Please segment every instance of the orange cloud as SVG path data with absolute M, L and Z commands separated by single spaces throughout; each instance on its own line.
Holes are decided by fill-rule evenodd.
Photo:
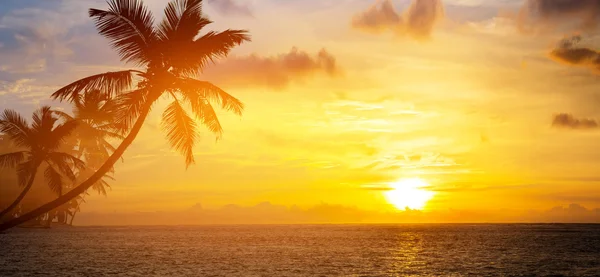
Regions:
M 379 33 L 389 31 L 401 35 L 407 34 L 418 39 L 426 39 L 430 36 L 437 21 L 443 17 L 444 11 L 443 5 L 441 0 L 413 0 L 403 15 L 396 11 L 391 0 L 379 0 L 365 11 L 358 14 L 352 18 L 351 25 L 353 28 L 369 32 Z
M 245 86 L 253 85 L 258 86 L 266 86 L 276 89 L 280 89 L 284 88 L 292 82 L 296 81 L 300 81 L 315 74 L 324 74 L 331 77 L 336 76 L 340 71 L 337 65 L 335 57 L 325 49 L 320 50 L 317 54 L 312 55 L 295 47 L 288 53 L 268 57 L 264 57 L 254 54 L 247 56 L 231 56 L 227 59 L 213 67 L 207 69 L 206 75 L 217 84 L 223 84 Z
M 584 118 L 580 119 L 574 117 L 572 114 L 561 113 L 556 115 L 555 114 L 552 124 L 553 127 L 562 128 L 573 129 L 586 130 L 593 129 L 597 129 L 600 127 L 598 122 L 596 120 Z
M 400 15 L 397 13 L 390 0 L 383 1 L 379 1 L 370 7 L 365 11 L 354 16 L 351 23 L 352 27 L 372 32 L 382 32 L 397 28 L 402 24 Z

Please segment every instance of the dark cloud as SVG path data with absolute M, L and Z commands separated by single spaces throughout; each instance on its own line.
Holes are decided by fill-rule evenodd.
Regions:
M 520 10 L 518 18 L 518 22 L 522 31 L 530 31 L 538 29 L 540 27 L 549 28 L 566 27 L 584 30 L 592 30 L 597 28 L 600 21 L 600 0 L 526 0 Z
M 573 115 L 564 113 L 554 115 L 552 126 L 556 128 L 560 128 L 573 129 L 582 130 L 599 129 L 599 122 L 593 119 L 581 118 L 583 119 L 575 118 Z
M 208 2 L 220 13 L 227 15 L 240 15 L 253 17 L 253 14 L 251 10 L 247 5 L 240 4 L 233 0 L 212 0 Z
M 353 28 L 365 31 L 378 33 L 390 31 L 399 35 L 407 34 L 418 39 L 424 39 L 429 38 L 437 21 L 443 17 L 444 11 L 442 0 L 413 0 L 403 14 L 396 11 L 391 0 L 378 0 L 378 1 L 367 9 L 367 10 L 356 15 L 352 18 L 351 25 Z
M 340 72 L 334 56 L 325 49 L 320 50 L 317 54 L 313 55 L 294 47 L 290 52 L 269 57 L 265 57 L 254 54 L 247 56 L 231 56 L 222 62 L 206 70 L 206 75 L 219 84 L 222 83 L 231 85 L 252 86 L 265 86 L 277 89 L 283 88 L 293 81 L 300 81 L 309 76 L 319 73 L 334 76 Z
M 550 52 L 551 58 L 559 62 L 570 65 L 577 66 L 587 67 L 591 69 L 596 74 L 600 73 L 600 52 L 590 48 L 577 46 L 581 40 L 581 36 L 575 36 L 570 38 L 564 39 L 560 42 L 556 49 Z

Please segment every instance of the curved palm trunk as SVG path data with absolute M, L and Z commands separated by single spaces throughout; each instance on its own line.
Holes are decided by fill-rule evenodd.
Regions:
M 12 204 L 10 205 L 0 213 L 0 219 L 15 208 L 22 200 L 28 192 L 34 183 L 35 177 L 39 168 L 39 163 L 37 163 L 34 168 L 34 171 L 31 176 L 27 184 L 23 190 L 18 197 L 14 200 Z
M 127 137 L 123 140 L 119 146 L 98 170 L 85 181 L 65 194 L 52 201 L 45 204 L 36 209 L 21 216 L 0 224 L 0 232 L 19 225 L 37 217 L 43 214 L 51 211 L 64 204 L 83 193 L 110 171 L 113 166 L 121 157 L 134 140 L 139 133 L 150 110 L 150 105 L 147 105 L 141 112 L 136 122 Z

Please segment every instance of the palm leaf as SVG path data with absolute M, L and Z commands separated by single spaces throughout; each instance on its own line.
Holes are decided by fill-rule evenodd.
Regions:
M 246 30 L 227 30 L 222 32 L 216 32 L 212 31 L 207 33 L 192 43 L 189 49 L 184 48 L 179 55 L 184 60 L 174 63 L 173 66 L 180 72 L 187 75 L 199 74 L 209 63 L 215 63 L 217 59 L 226 57 L 234 47 L 240 45 L 244 42 L 252 41 Z
M 74 117 L 65 112 L 57 110 L 53 110 L 53 113 L 57 115 L 60 118 L 66 121 L 69 121 L 74 120 Z
M 108 183 L 104 178 L 108 177 L 108 175 L 105 175 L 105 176 L 93 185 L 92 184 L 92 189 L 104 196 L 108 195 L 107 194 L 106 188 L 111 189 L 112 189 L 110 185 Z
M 43 132 L 47 132 L 51 131 L 55 123 L 58 119 L 52 116 L 53 114 L 51 107 L 47 106 L 42 106 L 41 108 L 37 109 L 34 113 L 32 117 L 33 120 L 32 125 L 32 129 L 38 132 L 42 131 Z
M 212 132 L 216 134 L 218 139 L 222 136 L 223 130 L 216 113 L 212 106 L 204 96 L 194 91 L 189 92 L 182 92 L 182 94 L 187 103 L 189 103 L 195 116 Z
M 43 138 L 43 144 L 45 144 L 48 150 L 54 150 L 58 149 L 61 145 L 73 132 L 78 126 L 79 122 L 75 120 L 70 120 L 72 121 L 67 121 L 61 124 L 52 130 L 48 137 Z
M 131 87 L 133 80 L 133 74 L 141 72 L 134 70 L 124 70 L 126 71 L 109 72 L 95 75 L 84 78 L 74 82 L 58 90 L 52 94 L 52 98 L 61 100 L 69 99 L 69 101 L 77 103 L 81 93 L 85 91 L 92 91 L 97 90 L 109 97 L 120 94 L 122 92 L 127 90 Z
M 61 174 L 57 171 L 50 165 L 48 165 L 45 170 L 44 173 L 48 187 L 54 192 L 59 195 L 62 195 L 63 186 L 63 182 Z
M 198 93 L 207 100 L 211 102 L 215 103 L 219 105 L 224 109 L 233 112 L 238 115 L 242 115 L 244 107 L 244 105 L 241 101 L 234 97 L 215 85 L 209 82 L 196 80 L 190 78 L 186 78 L 181 80 L 179 84 L 180 90 L 186 93 L 190 92 L 194 92 Z
M 28 182 L 30 177 L 34 175 L 34 170 L 36 170 L 34 167 L 32 159 L 17 165 L 17 172 L 18 182 L 19 186 L 23 187 L 27 185 L 27 181 Z
M 168 44 L 172 44 L 183 41 L 193 41 L 201 29 L 212 22 L 206 18 L 202 16 L 202 0 L 176 0 L 168 3 L 165 9 L 165 16 L 158 29 L 158 35 L 160 40 Z
M 137 119 L 145 105 L 148 105 L 149 94 L 148 90 L 144 89 L 140 89 L 124 94 L 120 95 L 116 100 L 119 109 L 117 112 L 116 121 L 115 125 L 120 133 L 126 133 L 131 127 Z
M 6 109 L 0 117 L 0 132 L 6 134 L 12 141 L 16 146 L 23 147 L 30 147 L 32 143 L 30 136 L 31 135 L 31 131 L 26 120 L 19 114 L 15 111 L 10 109 Z
M 74 156 L 70 154 L 61 152 L 53 152 L 48 154 L 48 160 L 58 165 L 59 164 L 64 164 L 68 166 L 69 168 L 73 167 L 73 168 L 78 170 L 82 170 L 86 168 L 86 166 L 85 162 Z
M 100 129 L 102 128 L 97 128 L 97 133 L 98 137 L 105 138 L 109 138 L 123 140 L 125 137 L 122 135 L 118 133 Z M 115 125 L 114 127 L 116 127 Z
M 152 60 L 150 51 L 152 43 L 155 41 L 156 37 L 153 27 L 153 16 L 141 0 L 108 0 L 109 10 L 90 9 L 89 14 L 95 21 L 96 27 L 100 34 L 104 36 L 110 40 L 112 45 L 116 49 L 120 56 L 122 61 L 136 63 L 134 64 L 141 65 L 149 63 Z
M 77 118 L 89 121 L 90 125 L 97 125 L 113 121 L 118 107 L 114 100 L 107 95 L 96 91 L 94 91 L 85 93 L 83 99 L 75 102 L 76 108 L 73 110 Z
M 64 176 L 70 180 L 70 181 L 75 182 L 77 177 L 75 173 L 70 165 L 64 161 L 51 159 L 47 159 L 48 167 L 56 167 L 61 175 Z
M 183 154 L 186 160 L 186 168 L 195 162 L 193 154 L 193 147 L 197 138 L 196 130 L 197 126 L 193 119 L 187 114 L 176 98 L 166 109 L 163 114 L 162 123 L 163 130 L 167 132 L 167 137 L 172 147 Z
M 4 154 L 0 155 L 0 167 L 15 167 L 24 160 L 26 155 L 29 152 L 25 151 L 18 151 L 20 152 L 16 152 Z
M 104 140 L 100 141 L 102 149 L 105 150 L 104 155 L 104 157 L 108 158 L 109 157 L 108 153 L 110 152 L 111 154 L 115 152 L 116 150 L 116 148 L 111 144 Z M 108 172 L 114 173 L 114 167 L 111 167 L 110 171 Z M 125 158 L 121 157 L 121 161 L 124 161 L 124 159 Z

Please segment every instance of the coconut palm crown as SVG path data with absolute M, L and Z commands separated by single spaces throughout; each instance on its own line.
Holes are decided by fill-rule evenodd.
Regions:
M 52 97 L 64 100 L 76 101 L 82 92 L 98 90 L 109 98 L 116 97 L 120 108 L 117 122 L 122 128 L 125 133 L 145 110 L 149 110 L 156 101 L 162 97 L 171 101 L 162 114 L 162 127 L 172 147 L 184 155 L 186 167 L 194 163 L 193 148 L 198 138 L 197 120 L 220 138 L 223 130 L 212 104 L 216 104 L 239 115 L 243 112 L 243 104 L 237 99 L 210 82 L 197 80 L 205 66 L 219 58 L 227 56 L 231 49 L 249 39 L 246 31 L 242 30 L 210 31 L 200 35 L 201 30 L 212 22 L 202 14 L 202 0 L 176 0 L 167 4 L 163 21 L 155 27 L 152 15 L 143 2 L 136 0 L 108 0 L 109 10 L 90 9 L 89 14 L 94 20 L 99 33 L 109 39 L 123 61 L 144 68 L 98 74 L 77 81 L 55 92 Z M 195 119 L 185 110 L 189 109 Z

